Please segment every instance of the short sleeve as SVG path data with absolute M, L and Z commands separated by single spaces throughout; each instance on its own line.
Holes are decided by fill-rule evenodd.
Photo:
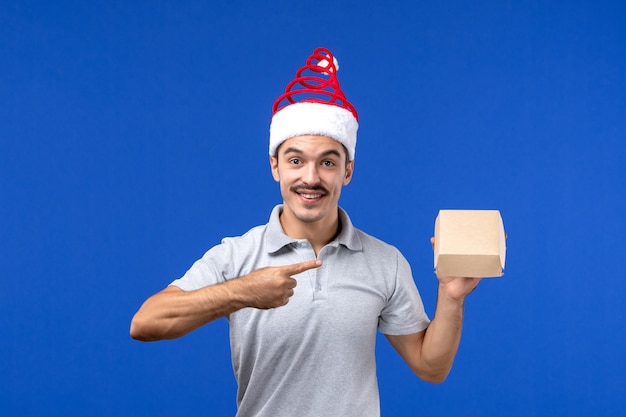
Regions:
M 188 269 L 182 277 L 173 281 L 170 285 L 178 287 L 185 291 L 193 291 L 208 286 L 225 282 L 230 273 L 229 269 L 231 268 L 232 249 L 226 240 L 210 249 Z
M 391 296 L 381 313 L 379 320 L 379 331 L 385 334 L 394 335 L 402 335 L 416 333 L 422 331 L 429 325 L 430 321 L 425 311 L 421 297 L 413 279 L 410 267 L 407 261 L 401 253 L 396 250 L 395 287 Z

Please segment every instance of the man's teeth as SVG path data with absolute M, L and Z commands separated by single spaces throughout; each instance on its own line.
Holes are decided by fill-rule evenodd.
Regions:
M 308 199 L 313 199 L 318 198 L 322 195 L 318 194 L 301 194 L 301 196 Z

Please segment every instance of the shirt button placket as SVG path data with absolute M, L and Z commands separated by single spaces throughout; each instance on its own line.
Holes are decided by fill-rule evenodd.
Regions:
M 307 271 L 305 273 L 309 278 L 311 287 L 313 294 L 313 301 L 319 299 L 319 293 L 322 289 L 321 282 L 319 276 L 319 268 L 315 268 Z M 311 245 L 306 241 L 298 241 L 295 245 L 296 249 L 302 256 L 301 262 L 304 262 L 315 258 L 315 254 Z
M 315 277 L 315 300 L 317 301 L 326 300 L 327 294 L 327 289 L 324 283 L 324 278 L 327 268 L 324 264 L 324 259 L 322 259 L 322 253 L 320 253 L 319 259 L 323 261 L 322 266 L 314 269 Z

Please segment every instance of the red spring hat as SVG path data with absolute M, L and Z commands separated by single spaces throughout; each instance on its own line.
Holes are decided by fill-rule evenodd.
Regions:
M 269 154 L 274 157 L 280 144 L 290 138 L 303 135 L 320 135 L 332 138 L 343 144 L 348 151 L 349 159 L 353 160 L 355 155 L 356 141 L 356 135 L 358 128 L 358 115 L 356 109 L 346 98 L 340 87 L 337 77 L 338 65 L 337 60 L 327 48 L 317 48 L 307 60 L 305 65 L 297 71 L 295 79 L 288 84 L 284 92 L 275 102 L 273 106 L 273 113 L 270 129 L 270 139 Z

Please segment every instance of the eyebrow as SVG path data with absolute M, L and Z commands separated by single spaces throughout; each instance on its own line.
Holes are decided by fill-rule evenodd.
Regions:
M 338 157 L 339 158 L 341 158 L 341 154 L 335 149 L 331 149 L 324 152 L 319 156 L 322 157 L 326 157 L 330 155 L 334 155 Z M 285 149 L 284 154 L 293 153 L 300 155 L 304 154 L 305 153 L 301 150 L 297 148 L 293 147 L 287 147 L 289 148 Z
M 302 153 L 304 152 L 299 149 L 292 147 L 290 147 L 284 150 L 284 154 L 291 153 L 304 154 Z

